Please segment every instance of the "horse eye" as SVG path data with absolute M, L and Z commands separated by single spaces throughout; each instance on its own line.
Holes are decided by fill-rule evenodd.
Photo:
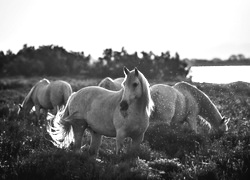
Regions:
M 135 89 L 138 85 L 139 84 L 135 82 L 134 84 L 133 82 L 133 86 Z

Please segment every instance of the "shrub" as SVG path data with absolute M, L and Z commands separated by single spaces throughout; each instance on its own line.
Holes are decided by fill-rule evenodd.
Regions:
M 205 138 L 200 135 L 197 135 L 192 132 L 185 132 L 178 129 L 174 129 L 170 127 L 170 126 L 163 122 L 156 122 L 151 124 L 145 134 L 145 140 L 149 143 L 151 148 L 155 150 L 162 151 L 166 154 L 170 156 L 168 157 L 184 158 L 184 157 L 186 153 L 195 152 L 197 151 L 199 147 L 205 145 Z

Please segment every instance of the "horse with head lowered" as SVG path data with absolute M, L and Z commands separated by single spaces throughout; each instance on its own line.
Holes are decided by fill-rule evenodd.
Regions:
M 162 84 L 157 84 L 150 87 L 151 91 L 151 95 L 153 100 L 155 104 L 155 107 L 152 119 L 156 119 L 160 121 L 166 122 L 168 124 L 177 125 L 182 123 L 187 122 L 193 130 L 197 133 L 197 124 L 198 116 L 201 116 L 204 120 L 210 124 L 215 131 L 224 132 L 228 130 L 228 126 L 227 125 L 229 121 L 222 117 L 220 113 L 214 104 L 207 95 L 196 87 L 188 83 L 184 82 L 178 82 L 174 86 L 170 86 Z
M 123 142 L 126 137 L 130 137 L 132 140 L 131 150 L 138 149 L 144 137 L 144 134 L 148 127 L 149 123 L 149 119 L 153 106 L 153 102 L 151 98 L 148 81 L 141 72 L 137 69 L 130 71 L 125 67 L 124 68 L 125 79 L 122 83 L 122 88 L 118 91 L 113 91 L 97 86 L 91 86 L 83 88 L 72 94 L 68 101 L 66 106 L 63 111 L 57 113 L 57 114 L 53 120 L 53 123 L 49 125 L 47 129 L 52 138 L 55 145 L 59 147 L 66 148 L 73 142 L 75 151 L 80 151 L 84 130 L 88 128 L 91 134 L 91 141 L 89 151 L 90 154 L 97 154 L 103 135 L 109 137 L 116 137 L 116 154 L 118 154 L 123 146 Z
M 52 110 L 52 114 L 56 114 L 59 109 L 63 106 L 66 105 L 67 101 L 70 96 L 72 92 L 72 89 L 70 84 L 64 81 L 59 80 L 51 82 L 50 81 L 46 79 L 42 79 L 32 87 L 28 94 L 25 98 L 21 105 L 20 103 L 18 113 L 20 116 L 21 114 L 24 116 L 31 111 L 32 107 L 35 106 L 35 110 L 38 119 L 40 116 L 40 109 L 46 110 L 45 111 L 46 115 L 48 111 L 48 110 Z

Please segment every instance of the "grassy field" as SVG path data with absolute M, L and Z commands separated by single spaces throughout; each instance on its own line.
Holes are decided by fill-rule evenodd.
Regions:
M 141 150 L 136 153 L 136 158 L 134 158 L 135 152 L 129 153 L 124 152 L 119 156 L 115 155 L 115 140 L 111 138 L 104 138 L 97 161 L 90 157 L 85 151 L 81 154 L 76 154 L 68 150 L 58 149 L 50 142 L 50 138 L 46 131 L 44 116 L 39 122 L 35 122 L 35 117 L 34 113 L 28 116 L 29 127 L 24 128 L 24 120 L 17 117 L 17 105 L 22 102 L 25 96 L 33 85 L 40 79 L 34 78 L 25 79 L 20 77 L 0 79 L 0 179 L 133 179 L 233 179 L 247 179 L 250 175 L 250 84 L 241 82 L 222 85 L 202 83 L 195 83 L 196 86 L 207 94 L 216 105 L 223 116 L 230 118 L 228 133 L 222 136 L 217 136 L 208 134 L 205 127 L 201 124 L 199 128 L 205 132 L 197 135 L 187 129 L 179 130 L 175 130 L 160 122 L 152 122 L 146 132 L 144 141 L 141 146 Z M 94 79 L 71 78 L 61 77 L 72 85 L 74 91 L 86 86 L 92 85 L 96 85 L 100 80 Z M 86 139 L 84 143 L 89 143 L 89 136 L 85 133 Z M 48 77 L 51 80 L 60 78 Z M 152 84 L 156 81 L 149 81 Z

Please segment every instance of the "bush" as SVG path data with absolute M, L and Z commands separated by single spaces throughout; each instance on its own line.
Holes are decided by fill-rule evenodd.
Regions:
M 183 159 L 187 153 L 196 152 L 200 147 L 204 146 L 206 141 L 205 138 L 200 135 L 197 135 L 192 132 L 189 131 L 185 132 L 181 130 L 177 129 L 174 129 L 165 123 L 163 122 L 156 122 L 151 124 L 145 134 L 145 140 L 149 143 L 151 148 L 155 150 L 162 151 L 170 157 L 172 158 L 173 157 Z

